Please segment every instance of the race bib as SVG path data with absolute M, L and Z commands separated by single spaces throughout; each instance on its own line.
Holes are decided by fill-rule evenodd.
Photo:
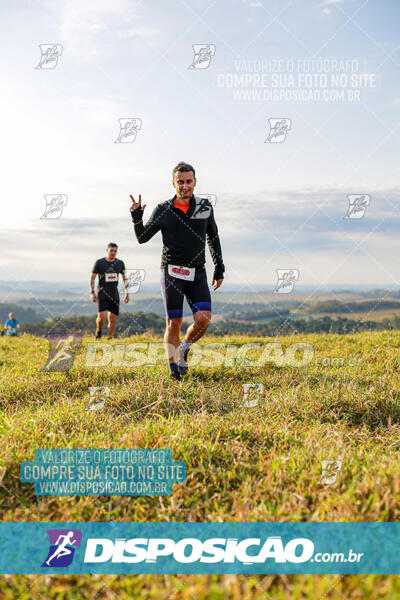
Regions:
M 195 276 L 195 267 L 191 268 L 178 266 L 169 264 L 168 267 L 168 274 L 176 278 L 182 279 L 184 280 L 193 281 Z
M 105 282 L 118 282 L 118 273 L 105 273 Z

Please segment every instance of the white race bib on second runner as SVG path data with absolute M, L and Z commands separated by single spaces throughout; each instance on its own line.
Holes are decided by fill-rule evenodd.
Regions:
M 192 281 L 194 280 L 195 274 L 195 267 L 191 268 L 187 267 L 182 267 L 174 265 L 168 264 L 168 274 L 174 277 L 185 280 Z
M 105 273 L 105 282 L 117 282 L 118 280 L 118 273 Z

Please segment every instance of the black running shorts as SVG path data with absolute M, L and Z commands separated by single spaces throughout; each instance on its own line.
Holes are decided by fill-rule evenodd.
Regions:
M 183 314 L 183 301 L 185 296 L 193 313 L 200 311 L 211 311 L 211 299 L 210 292 L 207 281 L 207 275 L 204 267 L 196 268 L 195 277 L 193 281 L 189 281 L 177 278 L 169 274 L 167 268 L 161 269 L 161 287 L 165 311 L 167 318 L 181 318 Z
M 97 300 L 98 312 L 108 311 L 116 315 L 119 315 L 119 293 L 117 288 L 114 292 L 107 292 L 101 289 L 97 293 Z

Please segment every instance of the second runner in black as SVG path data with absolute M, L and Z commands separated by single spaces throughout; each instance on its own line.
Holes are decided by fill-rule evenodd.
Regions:
M 119 300 L 118 283 L 119 273 L 122 276 L 125 289 L 124 303 L 129 302 L 129 296 L 126 285 L 125 266 L 123 261 L 116 258 L 118 247 L 116 243 L 109 243 L 107 247 L 107 252 L 106 257 L 101 258 L 96 261 L 93 267 L 90 282 L 91 298 L 93 302 L 97 301 L 98 309 L 98 313 L 96 321 L 96 339 L 100 339 L 107 313 L 108 315 L 108 339 L 112 339 L 114 335 L 116 324 L 116 318 L 119 314 Z M 94 284 L 97 275 L 99 280 L 97 294 L 94 290 Z

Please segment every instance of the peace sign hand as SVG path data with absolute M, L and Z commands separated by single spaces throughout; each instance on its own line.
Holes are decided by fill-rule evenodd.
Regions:
M 130 196 L 131 200 L 132 200 L 132 204 L 130 208 L 132 218 L 135 224 L 141 221 L 142 221 L 143 212 L 146 205 L 141 206 L 141 194 L 139 194 L 139 200 L 137 203 L 131 194 Z

